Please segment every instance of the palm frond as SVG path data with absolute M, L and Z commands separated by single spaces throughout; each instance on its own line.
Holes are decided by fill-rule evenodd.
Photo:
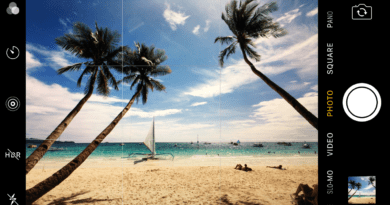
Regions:
M 140 94 L 136 96 L 136 102 L 138 105 L 139 98 L 142 94 L 143 93 L 143 89 L 145 89 L 147 88 L 144 88 L 143 83 L 140 83 L 137 85 L 136 94 L 139 90 L 140 92 Z
M 247 17 L 253 16 L 252 15 L 256 8 L 259 4 L 257 3 L 252 3 L 252 1 L 248 3 L 246 9 L 245 7 L 245 12 L 244 12 Z
M 251 48 L 249 47 L 251 46 L 246 46 L 244 49 L 244 50 L 250 58 L 257 60 L 255 61 L 260 61 L 260 57 L 262 57 L 255 51 Z
M 219 59 L 220 66 L 223 67 L 224 61 L 225 56 L 226 58 L 227 59 L 230 54 L 235 53 L 235 49 L 237 42 L 234 42 L 234 43 L 230 45 L 220 52 Z
M 117 82 L 114 76 L 110 71 L 108 66 L 107 65 L 103 65 L 103 70 L 104 74 L 110 82 L 110 83 L 114 88 L 115 90 L 119 90 Z
M 130 91 L 134 85 L 140 81 L 141 77 L 141 75 L 137 75 L 134 80 L 131 86 L 130 87 Z M 137 87 L 137 92 L 138 90 L 138 85 Z M 143 83 L 140 83 L 137 85 L 141 84 Z
M 253 2 L 255 0 L 245 0 L 245 1 L 242 5 L 240 0 L 239 12 L 238 15 L 242 17 L 244 14 L 247 15 L 247 6 Z M 255 3 L 255 7 L 257 6 Z
M 93 72 L 88 79 L 87 83 L 84 89 L 84 94 L 86 94 L 91 91 L 92 92 L 93 90 L 96 78 L 95 74 L 98 72 L 98 68 L 95 66 L 94 65 Z
M 137 75 L 133 74 L 126 76 L 121 80 L 120 79 L 117 83 L 119 84 L 123 82 L 127 83 L 131 83 L 132 82 L 136 79 Z
M 268 14 L 278 10 L 278 7 L 276 2 L 269 2 L 271 3 L 267 3 L 258 8 L 258 11 L 264 15 L 268 15 Z
M 97 78 L 97 85 L 98 83 L 97 90 L 99 94 L 101 94 L 106 97 L 107 96 L 109 95 L 110 91 L 108 86 L 108 82 L 107 78 L 104 74 L 104 73 L 100 68 L 99 71 Z
M 83 63 L 78 63 L 68 66 L 66 66 L 57 70 L 58 75 L 59 74 L 63 74 L 64 72 L 71 71 L 78 71 Z
M 165 86 L 163 85 L 158 81 L 154 79 L 150 79 L 150 81 L 155 89 L 159 91 L 163 91 L 165 90 Z
M 151 70 L 150 75 L 154 77 L 161 76 L 163 76 L 171 73 L 172 71 L 169 66 L 165 65 L 166 66 L 159 66 L 156 68 Z
M 77 82 L 77 86 L 79 87 L 81 86 L 81 82 L 84 75 L 88 73 L 92 74 L 94 70 L 93 71 L 94 66 L 90 64 L 87 64 L 85 69 L 84 69 Z
M 142 103 L 145 104 L 147 103 L 148 95 L 148 88 L 145 86 L 144 86 L 141 93 L 142 95 Z
M 152 83 L 151 83 L 149 78 L 144 78 L 145 86 L 153 91 L 154 90 L 153 87 Z
M 221 45 L 225 44 L 223 43 L 229 44 L 233 42 L 234 40 L 235 42 L 235 37 L 231 36 L 228 36 L 224 37 L 218 37 L 216 38 L 214 43 L 219 42 L 217 41 L 221 42 Z

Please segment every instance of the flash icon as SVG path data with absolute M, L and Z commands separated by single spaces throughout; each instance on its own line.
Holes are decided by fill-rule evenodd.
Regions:
M 17 205 L 19 204 L 16 202 L 16 198 L 14 198 L 15 194 L 14 194 L 11 196 L 8 194 L 7 193 L 8 197 L 10 197 L 9 201 L 10 200 L 11 200 L 11 204 L 9 205 L 12 205 L 14 203 Z

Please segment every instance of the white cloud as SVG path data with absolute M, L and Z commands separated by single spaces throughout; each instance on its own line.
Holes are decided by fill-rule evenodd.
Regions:
M 207 32 L 209 30 L 211 21 L 210 20 L 206 20 L 206 25 L 204 29 L 204 32 Z
M 42 55 L 45 59 L 49 60 L 50 63 L 48 64 L 55 70 L 57 70 L 63 67 L 73 64 L 66 59 L 74 57 L 68 52 L 63 50 L 58 51 L 54 50 L 49 50 L 44 47 L 40 46 L 36 46 L 28 43 L 26 45 L 26 50 L 30 52 L 35 52 Z
M 285 36 L 280 38 L 257 38 L 254 42 L 257 47 L 255 50 L 262 56 L 259 62 L 250 59 L 257 69 L 269 77 L 282 74 L 287 71 L 294 70 L 298 77 L 300 84 L 290 88 L 288 87 L 285 89 L 306 89 L 310 86 L 309 81 L 318 79 L 318 36 L 316 28 L 301 26 L 291 26 L 288 30 L 289 33 Z M 182 93 L 188 95 L 206 98 L 233 92 L 237 88 L 254 82 L 259 79 L 250 69 L 246 63 L 242 58 L 242 54 L 238 47 L 235 53 L 242 59 L 235 61 L 230 60 L 233 56 L 229 57 L 229 62 L 225 60 L 225 66 L 222 70 L 222 77 L 217 69 L 212 71 L 208 70 L 203 70 L 209 72 L 213 72 L 213 75 L 207 75 L 204 81 Z M 276 84 L 280 84 L 280 81 L 274 81 Z M 317 89 L 315 86 L 309 89 Z
M 26 70 L 31 70 L 31 68 L 42 66 L 42 62 L 41 64 L 38 59 L 37 61 L 32 54 L 30 52 L 26 51 Z
M 48 85 L 28 75 L 26 75 L 26 129 L 28 136 L 42 139 L 46 138 L 77 104 L 85 95 L 81 93 L 71 93 L 68 89 L 57 84 Z M 103 98 L 102 96 L 92 95 L 91 97 L 72 121 L 62 135 L 60 140 L 71 140 L 79 142 L 90 142 L 120 113 L 130 100 L 111 97 Z M 121 126 L 127 125 L 133 116 L 138 116 L 142 118 L 149 118 L 153 116 L 158 116 L 162 117 L 182 112 L 178 109 L 172 109 L 145 111 L 139 108 L 134 103 L 119 124 L 116 132 L 112 131 L 118 136 L 121 135 Z
M 216 96 L 220 94 L 224 94 L 233 92 L 236 88 L 253 82 L 259 79 L 250 69 L 248 65 L 242 66 L 229 66 L 222 69 L 222 74 L 221 79 L 218 71 L 214 71 L 214 76 L 208 78 L 205 82 L 194 87 L 190 88 L 190 90 L 183 93 L 183 94 L 205 98 L 212 97 Z M 203 76 L 206 77 L 208 76 Z
M 142 22 L 140 23 L 134 27 L 129 30 L 129 33 L 133 32 L 135 30 L 144 25 L 144 22 Z
M 39 55 L 41 60 L 44 60 L 44 63 L 40 65 L 50 66 L 49 67 L 56 71 L 61 68 L 67 66 L 74 64 L 76 62 L 72 62 L 68 59 L 76 59 L 72 54 L 67 51 L 61 50 L 49 50 L 43 46 L 30 44 L 31 43 L 26 43 L 26 48 L 27 52 L 32 53 Z M 68 73 L 64 73 L 63 76 L 74 82 L 77 82 L 78 76 L 77 77 L 72 74 Z
M 197 102 L 190 105 L 192 106 L 196 106 L 203 105 L 207 104 L 207 102 Z
M 222 126 L 222 135 L 227 137 L 228 139 L 233 138 L 236 136 L 246 136 L 246 141 L 273 141 L 283 139 L 287 141 L 317 141 L 317 130 L 311 125 L 289 104 L 282 98 L 277 98 L 267 101 L 263 101 L 252 106 L 254 109 L 248 120 L 234 121 L 236 123 L 228 123 Z M 311 92 L 304 94 L 304 96 L 297 99 L 301 104 L 316 116 L 318 116 L 318 110 L 317 106 L 318 100 L 318 93 Z M 245 125 L 245 129 L 241 128 Z
M 287 12 L 282 16 L 275 20 L 277 21 L 275 22 L 279 22 L 283 27 L 283 24 L 290 23 L 297 17 L 301 15 L 301 12 L 299 12 L 299 8 L 298 8 L 296 9 L 295 9 L 291 11 Z
M 65 27 L 67 27 L 67 25 L 66 21 L 61 18 L 59 18 L 59 22 Z
M 169 23 L 172 30 L 176 30 L 177 29 L 177 25 L 183 25 L 185 24 L 185 20 L 191 16 L 185 16 L 185 14 L 184 13 L 176 12 L 170 9 L 170 5 L 166 3 L 167 8 L 166 9 L 163 14 L 164 17 L 167 22 Z
M 306 16 L 310 17 L 318 14 L 318 7 L 314 9 L 306 14 Z
M 194 30 L 192 32 L 196 35 L 200 34 L 199 33 L 200 25 L 196 25 L 198 26 L 194 27 Z

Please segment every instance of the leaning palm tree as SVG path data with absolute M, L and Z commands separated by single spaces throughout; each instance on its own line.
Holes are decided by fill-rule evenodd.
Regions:
M 376 177 L 375 176 L 371 176 L 370 175 L 368 184 L 371 184 L 375 189 L 376 187 L 376 185 L 375 187 L 374 182 L 376 182 Z
M 151 77 L 155 77 L 165 75 L 171 73 L 169 66 L 160 66 L 159 64 L 165 61 L 167 58 L 163 50 L 158 50 L 155 53 L 153 45 L 149 48 L 144 45 L 135 44 L 140 48 L 136 51 L 126 50 L 123 54 L 121 60 L 128 65 L 119 70 L 128 76 L 117 82 L 119 83 L 124 82 L 131 83 L 130 90 L 136 85 L 136 90 L 134 94 L 127 105 L 105 129 L 75 158 L 65 166 L 48 178 L 26 191 L 26 198 L 27 204 L 31 204 L 45 194 L 58 185 L 64 180 L 71 175 L 72 172 L 78 168 L 108 135 L 115 127 L 131 107 L 134 101 L 137 100 L 137 104 L 140 96 L 142 97 L 142 103 L 144 104 L 147 102 L 148 90 L 152 90 L 165 91 L 165 86 Z
M 356 190 L 353 195 L 348 198 L 348 201 L 352 198 L 361 187 L 362 186 L 361 183 L 357 182 L 359 183 L 356 183 L 355 188 L 356 186 Z
M 232 32 L 234 36 L 218 37 L 215 39 L 215 43 L 219 41 L 222 44 L 231 44 L 219 53 L 219 61 L 222 68 L 225 60 L 224 59 L 235 53 L 236 46 L 239 45 L 245 61 L 250 67 L 253 73 L 260 77 L 263 81 L 280 95 L 299 113 L 313 126 L 318 130 L 318 119 L 304 107 L 293 97 L 258 70 L 255 67 L 248 59 L 247 55 L 251 58 L 260 61 L 260 56 L 254 49 L 256 46 L 252 40 L 261 37 L 267 37 L 272 36 L 276 38 L 281 37 L 287 34 L 287 31 L 279 26 L 278 22 L 272 22 L 272 18 L 268 16 L 269 13 L 277 10 L 278 8 L 276 2 L 268 3 L 260 7 L 252 0 L 245 0 L 242 4 L 241 0 L 237 8 L 237 0 L 233 0 L 225 6 L 226 14 L 222 13 L 222 18 Z
M 108 82 L 118 91 L 117 81 L 109 70 L 112 66 L 118 63 L 114 60 L 117 56 L 125 47 L 117 47 L 121 36 L 117 31 L 112 31 L 107 28 L 103 29 L 98 27 L 97 23 L 95 23 L 96 29 L 95 33 L 86 25 L 77 21 L 73 26 L 73 34 L 66 34 L 55 39 L 57 44 L 77 57 L 90 60 L 85 62 L 78 63 L 58 69 L 58 74 L 62 74 L 69 71 L 78 71 L 83 68 L 84 69 L 77 82 L 77 86 L 80 87 L 82 79 L 85 74 L 90 75 L 84 90 L 85 97 L 83 97 L 79 103 L 74 108 L 37 149 L 26 159 L 26 175 L 32 169 L 49 149 L 53 143 L 57 140 L 93 93 L 95 82 L 97 79 L 97 93 L 107 97 L 110 92 Z
M 349 181 L 348 182 L 348 183 L 351 188 L 348 192 L 348 195 L 354 188 L 355 190 L 356 184 L 356 182 L 352 180 L 351 180 Z

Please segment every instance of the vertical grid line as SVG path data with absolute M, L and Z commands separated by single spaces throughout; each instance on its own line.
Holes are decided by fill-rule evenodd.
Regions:
M 220 126 L 220 144 L 219 146 L 221 147 L 222 138 L 221 119 L 221 87 L 222 71 L 222 67 L 220 67 L 220 86 L 219 103 L 219 110 Z M 221 204 L 221 187 L 222 173 L 221 160 L 221 156 L 219 157 L 220 161 L 220 170 L 219 174 L 220 172 L 219 183 L 219 191 L 220 199 L 219 203 Z M 219 24 L 219 36 L 221 32 L 220 25 L 222 24 Z M 219 0 L 219 8 L 221 5 L 221 1 Z M 220 45 L 220 51 L 221 49 L 221 43 Z
M 122 205 L 123 205 L 124 197 L 124 186 L 123 188 L 124 180 L 124 171 L 123 160 L 121 160 L 121 164 L 122 168 Z M 123 39 L 123 0 L 122 1 L 122 37 L 121 35 L 122 39 L 122 55 L 124 51 L 123 50 L 123 42 L 124 44 Z M 122 108 L 123 106 L 123 82 L 122 84 Z M 122 61 L 122 80 L 123 78 L 123 59 Z M 122 157 L 121 159 L 123 158 L 123 145 L 122 148 Z M 122 137 L 124 136 L 123 133 L 123 128 L 122 131 Z M 122 119 L 123 117 L 123 111 L 122 113 Z

